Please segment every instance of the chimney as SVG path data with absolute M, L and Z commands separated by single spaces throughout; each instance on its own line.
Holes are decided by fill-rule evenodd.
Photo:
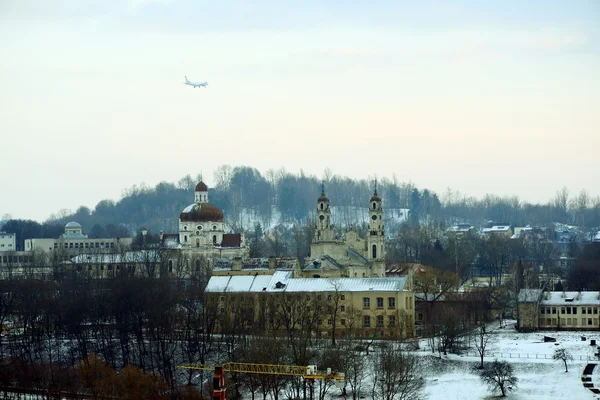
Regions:
M 242 258 L 240 257 L 234 257 L 232 261 L 232 271 L 242 271 L 242 265 L 243 267 Z
M 274 256 L 270 256 L 268 260 L 269 264 L 269 268 L 270 270 L 274 270 L 276 267 L 276 263 L 277 261 L 275 257 Z

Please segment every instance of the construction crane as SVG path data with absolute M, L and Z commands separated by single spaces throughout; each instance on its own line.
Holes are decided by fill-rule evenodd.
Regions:
M 218 365 L 200 364 L 182 364 L 176 368 L 199 370 L 214 370 L 213 383 L 213 400 L 226 400 L 226 393 L 224 372 L 228 372 L 291 376 L 301 376 L 304 380 L 304 397 L 306 400 L 306 382 L 312 383 L 316 380 L 333 380 L 337 388 L 343 388 L 345 384 L 345 374 L 333 372 L 330 367 L 324 372 L 318 371 L 317 366 L 313 365 L 305 366 L 266 364 L 229 362 L 227 363 Z M 312 389 L 311 391 L 311 400 L 312 398 Z

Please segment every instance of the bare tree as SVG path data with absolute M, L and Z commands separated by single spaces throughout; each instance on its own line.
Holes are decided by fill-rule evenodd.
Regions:
M 484 358 L 485 352 L 487 347 L 490 342 L 491 337 L 490 333 L 487 329 L 487 327 L 484 320 L 482 319 L 479 324 L 479 326 L 476 331 L 476 337 L 475 346 L 479 354 L 480 358 L 480 364 L 479 369 L 484 369 Z
M 415 399 L 419 398 L 424 382 L 420 377 L 418 361 L 415 356 L 407 354 L 397 346 L 391 346 L 383 346 L 375 362 L 375 368 L 378 372 L 373 382 L 373 386 L 372 397 L 384 400 L 398 400 Z
M 572 361 L 573 357 L 571 353 L 567 349 L 563 348 L 556 348 L 553 357 L 554 360 L 559 361 L 559 360 L 564 362 L 565 368 L 565 373 L 568 372 L 568 364 L 567 366 L 568 361 Z
M 502 398 L 506 396 L 506 391 L 507 385 L 517 386 L 518 378 L 514 376 L 512 365 L 505 361 L 501 361 L 495 360 L 484 369 L 480 374 L 482 381 L 489 386 L 492 391 L 497 388 L 500 389 Z

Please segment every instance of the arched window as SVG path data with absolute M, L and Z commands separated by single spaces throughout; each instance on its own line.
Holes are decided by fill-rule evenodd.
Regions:
M 195 263 L 195 267 L 196 271 L 198 271 L 199 273 L 200 269 L 200 260 L 196 260 Z
M 188 239 L 187 235 L 184 235 L 184 242 L 186 242 L 187 244 Z
M 213 235 L 213 244 L 216 244 L 217 242 L 217 236 L 215 235 Z
M 376 208 L 376 204 L 377 203 L 373 202 L 373 210 L 377 209 Z
M 377 258 L 377 250 L 376 245 L 373 245 L 372 248 L 372 257 L 373 259 Z
M 168 271 L 171 272 L 173 271 L 173 262 L 174 261 L 170 260 L 168 262 Z
M 200 241 L 198 237 L 196 240 L 196 247 L 200 247 Z
M 324 208 L 324 203 L 320 203 L 320 209 L 323 210 Z

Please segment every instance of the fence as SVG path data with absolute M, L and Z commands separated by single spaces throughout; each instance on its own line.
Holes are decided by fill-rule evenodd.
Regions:
M 552 360 L 554 356 L 553 354 L 546 354 L 510 352 L 487 352 L 487 350 L 484 354 L 484 358 L 494 358 L 503 359 L 507 358 L 516 359 L 547 359 Z M 594 360 L 598 361 L 597 357 L 586 355 L 573 355 L 573 360 L 583 361 L 587 361 Z M 461 352 L 457 355 L 472 357 L 480 357 L 480 354 L 477 352 Z

